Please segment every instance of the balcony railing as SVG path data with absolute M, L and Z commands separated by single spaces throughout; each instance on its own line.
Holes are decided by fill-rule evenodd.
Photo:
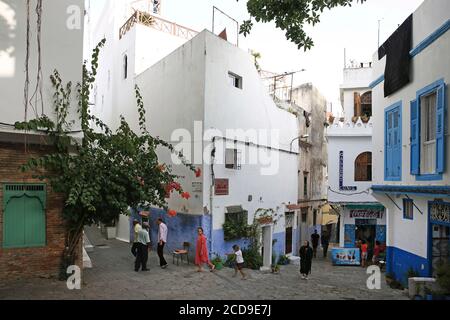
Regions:
M 152 15 L 146 12 L 136 11 L 119 30 L 119 38 L 121 39 L 127 32 L 131 30 L 133 26 L 137 23 L 153 28 L 159 31 L 165 32 L 184 39 L 189 40 L 196 36 L 198 32 L 188 28 L 181 26 L 177 24 L 158 17 Z

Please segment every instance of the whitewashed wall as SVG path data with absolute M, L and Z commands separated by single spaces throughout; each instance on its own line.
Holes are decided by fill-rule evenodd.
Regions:
M 214 128 L 223 132 L 227 129 L 248 129 L 277 130 L 279 134 L 279 141 L 253 141 L 259 144 L 272 146 L 286 150 L 290 150 L 290 142 L 298 136 L 297 120 L 295 116 L 277 107 L 264 88 L 250 55 L 207 31 L 204 30 L 206 59 L 205 98 L 205 129 Z M 283 204 L 297 204 L 298 162 L 296 155 L 276 151 L 272 151 L 272 156 L 279 159 L 279 170 L 273 175 L 267 176 L 261 175 L 261 164 L 245 166 L 239 171 L 227 170 L 222 166 L 215 166 L 216 178 L 230 178 L 230 197 L 214 197 L 214 211 L 220 214 L 212 216 L 214 229 L 221 229 L 224 219 L 225 206 L 242 204 L 249 212 L 249 222 L 253 221 L 253 215 L 257 208 L 269 208 L 278 209 L 284 214 Z M 233 72 L 243 78 L 243 89 L 238 89 L 230 85 L 228 81 L 228 72 Z M 279 232 L 285 227 L 282 219 L 277 226 L 275 232 Z M 210 192 L 205 180 L 204 195 Z M 293 144 L 293 151 L 298 151 L 298 144 Z M 253 195 L 253 202 L 248 201 L 248 195 Z M 208 198 L 204 196 L 205 206 Z
M 203 163 L 201 155 L 202 149 L 202 136 L 194 137 L 195 120 L 202 122 L 204 118 L 205 72 L 205 58 L 204 54 L 205 34 L 202 33 L 136 77 L 136 83 L 140 86 L 147 113 L 147 126 L 150 132 L 176 145 L 179 141 L 170 139 L 174 130 L 181 129 L 190 135 L 195 142 L 190 151 L 194 157 L 194 150 L 200 150 L 200 157 L 197 156 L 197 163 L 201 168 Z M 174 173 L 185 177 L 182 181 L 183 189 L 191 193 L 192 197 L 189 202 L 174 194 L 168 202 L 171 209 L 180 211 L 199 214 L 203 213 L 203 196 L 201 192 L 193 193 L 192 182 L 200 182 L 204 183 L 205 177 L 196 178 L 194 174 L 181 166 L 174 166 Z M 137 113 L 133 108 L 133 102 L 128 102 L 121 111 L 127 114 L 133 127 L 138 127 Z M 159 154 L 161 162 L 172 163 L 169 153 L 162 150 Z M 188 150 L 184 150 L 184 154 L 188 156 Z M 202 128 L 200 123 L 200 132 Z
M 53 119 L 53 89 L 49 78 L 55 69 L 59 72 L 65 84 L 70 81 L 74 84 L 81 82 L 83 57 L 84 0 L 48 0 L 43 2 L 41 42 L 42 76 L 42 86 L 44 113 Z M 24 97 L 26 44 L 26 28 L 27 24 L 26 7 L 26 1 L 1 0 L 0 5 L 0 19 L 4 19 L 9 28 L 0 28 L 0 122 L 13 124 L 17 121 L 24 121 L 25 114 Z M 29 99 L 31 99 L 36 87 L 37 67 L 37 36 L 36 22 L 37 16 L 35 12 L 36 1 L 31 1 L 31 25 L 29 71 L 30 82 L 29 87 Z M 72 98 L 73 102 L 70 109 L 69 120 L 77 119 L 77 102 Z M 68 28 L 68 21 L 71 22 L 72 13 L 75 13 L 74 17 L 80 22 L 79 28 L 72 29 Z M 33 98 L 33 103 L 39 116 L 41 112 L 41 101 L 39 97 L 37 103 Z M 28 107 L 28 120 L 35 118 L 36 114 L 32 107 Z M 13 129 L 1 126 L 0 131 L 13 131 Z M 79 130 L 79 121 L 73 126 L 73 130 Z M 74 86 L 72 97 L 75 98 L 76 91 Z M 71 8 L 70 14 L 66 11 Z
M 351 194 L 369 190 L 372 185 L 372 182 L 355 182 L 355 168 L 354 164 L 357 157 L 362 153 L 372 151 L 372 146 L 371 144 L 372 136 L 355 135 L 351 136 L 328 136 L 329 143 L 328 147 L 329 167 L 329 185 L 332 190 L 337 192 L 328 191 L 328 201 L 333 203 L 334 202 L 376 202 L 375 198 L 370 194 L 348 195 Z M 348 192 L 339 190 L 339 155 L 340 151 L 344 151 L 344 186 L 356 186 L 357 190 Z M 354 129 L 356 132 L 358 129 Z M 342 195 L 337 193 L 342 193 Z

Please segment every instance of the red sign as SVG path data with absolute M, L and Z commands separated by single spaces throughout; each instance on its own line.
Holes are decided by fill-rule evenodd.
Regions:
M 229 195 L 229 180 L 227 179 L 215 179 L 215 195 L 221 196 L 225 195 Z

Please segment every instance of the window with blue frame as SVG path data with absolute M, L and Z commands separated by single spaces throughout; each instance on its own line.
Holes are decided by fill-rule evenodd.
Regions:
M 445 170 L 445 127 L 446 123 L 445 118 L 446 107 L 445 96 L 445 90 L 446 86 L 444 80 L 442 79 L 418 91 L 415 100 L 411 102 L 411 174 L 415 176 L 417 180 L 442 180 L 442 175 Z
M 403 199 L 403 215 L 404 219 L 413 220 L 413 214 L 414 214 L 413 210 L 414 206 L 413 201 L 412 199 Z
M 401 181 L 402 175 L 402 103 L 399 102 L 385 109 L 385 160 L 385 181 Z

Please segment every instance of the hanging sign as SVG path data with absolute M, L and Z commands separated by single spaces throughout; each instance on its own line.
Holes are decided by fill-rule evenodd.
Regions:
M 215 185 L 214 187 L 215 191 L 215 195 L 220 196 L 230 195 L 229 194 L 229 179 L 215 179 Z

